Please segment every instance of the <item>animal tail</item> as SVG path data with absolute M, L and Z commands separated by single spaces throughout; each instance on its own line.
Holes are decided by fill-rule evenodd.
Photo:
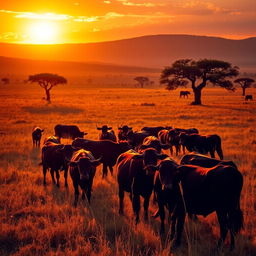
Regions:
M 221 145 L 221 139 L 218 135 L 216 138 L 216 150 L 221 160 L 223 160 L 223 153 Z
M 237 208 L 232 211 L 228 213 L 229 222 L 230 226 L 230 228 L 234 233 L 235 234 L 239 233 L 242 228 L 243 230 L 244 225 L 244 221 L 243 214 L 242 210 L 240 208 L 240 204 L 239 202 Z

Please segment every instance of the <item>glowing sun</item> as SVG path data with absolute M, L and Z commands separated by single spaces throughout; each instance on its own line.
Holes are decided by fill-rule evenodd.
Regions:
M 53 44 L 57 42 L 58 32 L 58 28 L 56 23 L 49 21 L 36 21 L 29 25 L 28 30 L 28 34 L 31 42 L 35 44 Z

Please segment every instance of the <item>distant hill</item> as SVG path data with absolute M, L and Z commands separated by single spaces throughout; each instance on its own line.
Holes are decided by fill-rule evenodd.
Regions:
M 116 75 L 125 74 L 134 74 L 138 73 L 137 75 L 141 74 L 154 73 L 159 73 L 160 70 L 151 68 L 147 68 L 130 66 L 124 66 L 112 64 L 103 63 L 81 62 L 62 61 L 36 60 L 24 59 L 4 57 L 0 56 L 0 74 L 4 75 L 8 74 L 12 75 L 14 74 L 26 76 L 31 74 L 44 72 L 45 73 L 56 73 L 64 75 L 73 76 L 99 75 L 110 74 Z
M 89 62 L 99 62 L 112 63 L 120 65 L 151 67 L 161 68 L 164 66 L 169 65 L 175 60 L 181 58 L 192 58 L 196 59 L 203 58 L 214 58 L 229 61 L 233 64 L 242 67 L 256 67 L 256 38 L 251 38 L 240 40 L 233 40 L 215 37 L 184 35 L 154 35 L 114 41 L 82 44 L 41 45 L 32 45 L 12 44 L 0 43 L 0 55 L 8 57 L 31 59 L 57 60 L 64 61 Z

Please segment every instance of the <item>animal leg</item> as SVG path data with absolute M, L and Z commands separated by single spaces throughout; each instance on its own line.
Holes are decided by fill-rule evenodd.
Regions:
M 228 230 L 228 222 L 227 213 L 222 211 L 216 211 L 219 223 L 220 229 L 220 239 L 219 237 L 217 248 L 220 249 L 221 249 L 226 237 Z
M 66 187 L 68 187 L 68 181 L 67 183 L 68 174 L 68 170 L 66 167 L 64 170 L 65 186 Z
M 210 154 L 212 158 L 215 158 L 215 154 L 214 153 L 215 149 L 213 148 L 212 148 L 208 151 L 210 151 Z
M 77 204 L 79 195 L 78 183 L 73 180 L 73 184 L 75 192 L 74 194 L 75 196 L 74 203 L 73 203 L 75 208 L 76 206 L 77 208 Z
M 44 182 L 43 180 L 44 184 L 45 186 L 46 184 L 46 174 L 47 170 L 46 166 L 43 165 L 43 170 Z
M 123 207 L 124 193 L 124 192 L 120 187 L 119 185 L 119 214 L 122 215 L 124 214 Z
M 60 177 L 59 170 L 55 170 L 56 174 L 57 183 L 57 187 L 60 187 L 59 180 Z
M 149 199 L 151 197 L 145 197 L 144 200 L 144 220 L 147 221 L 148 221 L 148 213 Z
M 133 194 L 132 197 L 133 210 L 135 214 L 136 220 L 135 218 L 136 224 L 138 224 L 140 220 L 139 220 L 140 204 L 140 196 L 137 194 Z
M 164 225 L 165 220 L 165 216 L 164 205 L 161 201 L 161 200 L 158 201 L 159 213 L 161 222 L 160 227 L 160 233 L 162 236 L 165 232 L 165 223 Z
M 56 184 L 55 178 L 54 175 L 54 169 L 52 168 L 51 167 L 50 171 L 52 179 L 52 183 Z

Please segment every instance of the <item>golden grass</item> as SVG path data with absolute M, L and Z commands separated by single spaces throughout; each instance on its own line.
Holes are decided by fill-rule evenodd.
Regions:
M 134 225 L 132 208 L 128 195 L 125 195 L 125 216 L 121 217 L 118 213 L 118 193 L 115 175 L 104 180 L 101 179 L 101 167 L 98 167 L 93 187 L 91 206 L 80 200 L 77 208 L 73 208 L 73 188 L 69 178 L 69 189 L 64 188 L 63 172 L 61 173 L 60 188 L 54 187 L 51 183 L 50 174 L 47 172 L 47 187 L 43 186 L 42 170 L 38 164 L 40 160 L 40 150 L 32 148 L 31 131 L 34 126 L 45 128 L 44 136 L 52 135 L 54 126 L 59 123 L 64 124 L 77 124 L 80 129 L 89 133 L 86 137 L 96 139 L 98 135 L 96 125 L 109 124 L 116 130 L 119 125 L 126 124 L 138 130 L 144 126 L 171 125 L 175 127 L 198 128 L 201 134 L 217 133 L 221 136 L 225 159 L 233 160 L 238 166 L 244 177 L 241 205 L 244 212 L 245 228 L 237 238 L 237 249 L 231 254 L 226 247 L 221 255 L 256 255 L 255 245 L 256 241 L 256 202 L 255 198 L 256 192 L 256 106 L 255 102 L 245 103 L 240 92 L 230 93 L 220 89 L 204 89 L 203 94 L 203 106 L 189 106 L 190 99 L 179 99 L 179 91 L 169 92 L 163 89 L 84 89 L 73 84 L 54 88 L 52 92 L 52 105 L 47 105 L 42 99 L 44 95 L 40 88 L 34 85 L 26 85 L 22 88 L 12 85 L 5 89 L 1 88 L 0 103 L 0 217 L 0 255 L 164 255 L 169 255 L 169 243 L 159 237 L 159 220 L 150 219 L 148 223 L 141 221 L 138 226 Z M 210 215 L 205 219 L 200 217 L 199 223 L 186 222 L 182 247 L 172 254 L 176 256 L 200 256 L 211 255 L 218 239 L 219 228 L 215 215 Z M 151 201 L 150 208 L 151 215 L 156 207 Z M 181 156 L 174 159 L 179 160 Z

